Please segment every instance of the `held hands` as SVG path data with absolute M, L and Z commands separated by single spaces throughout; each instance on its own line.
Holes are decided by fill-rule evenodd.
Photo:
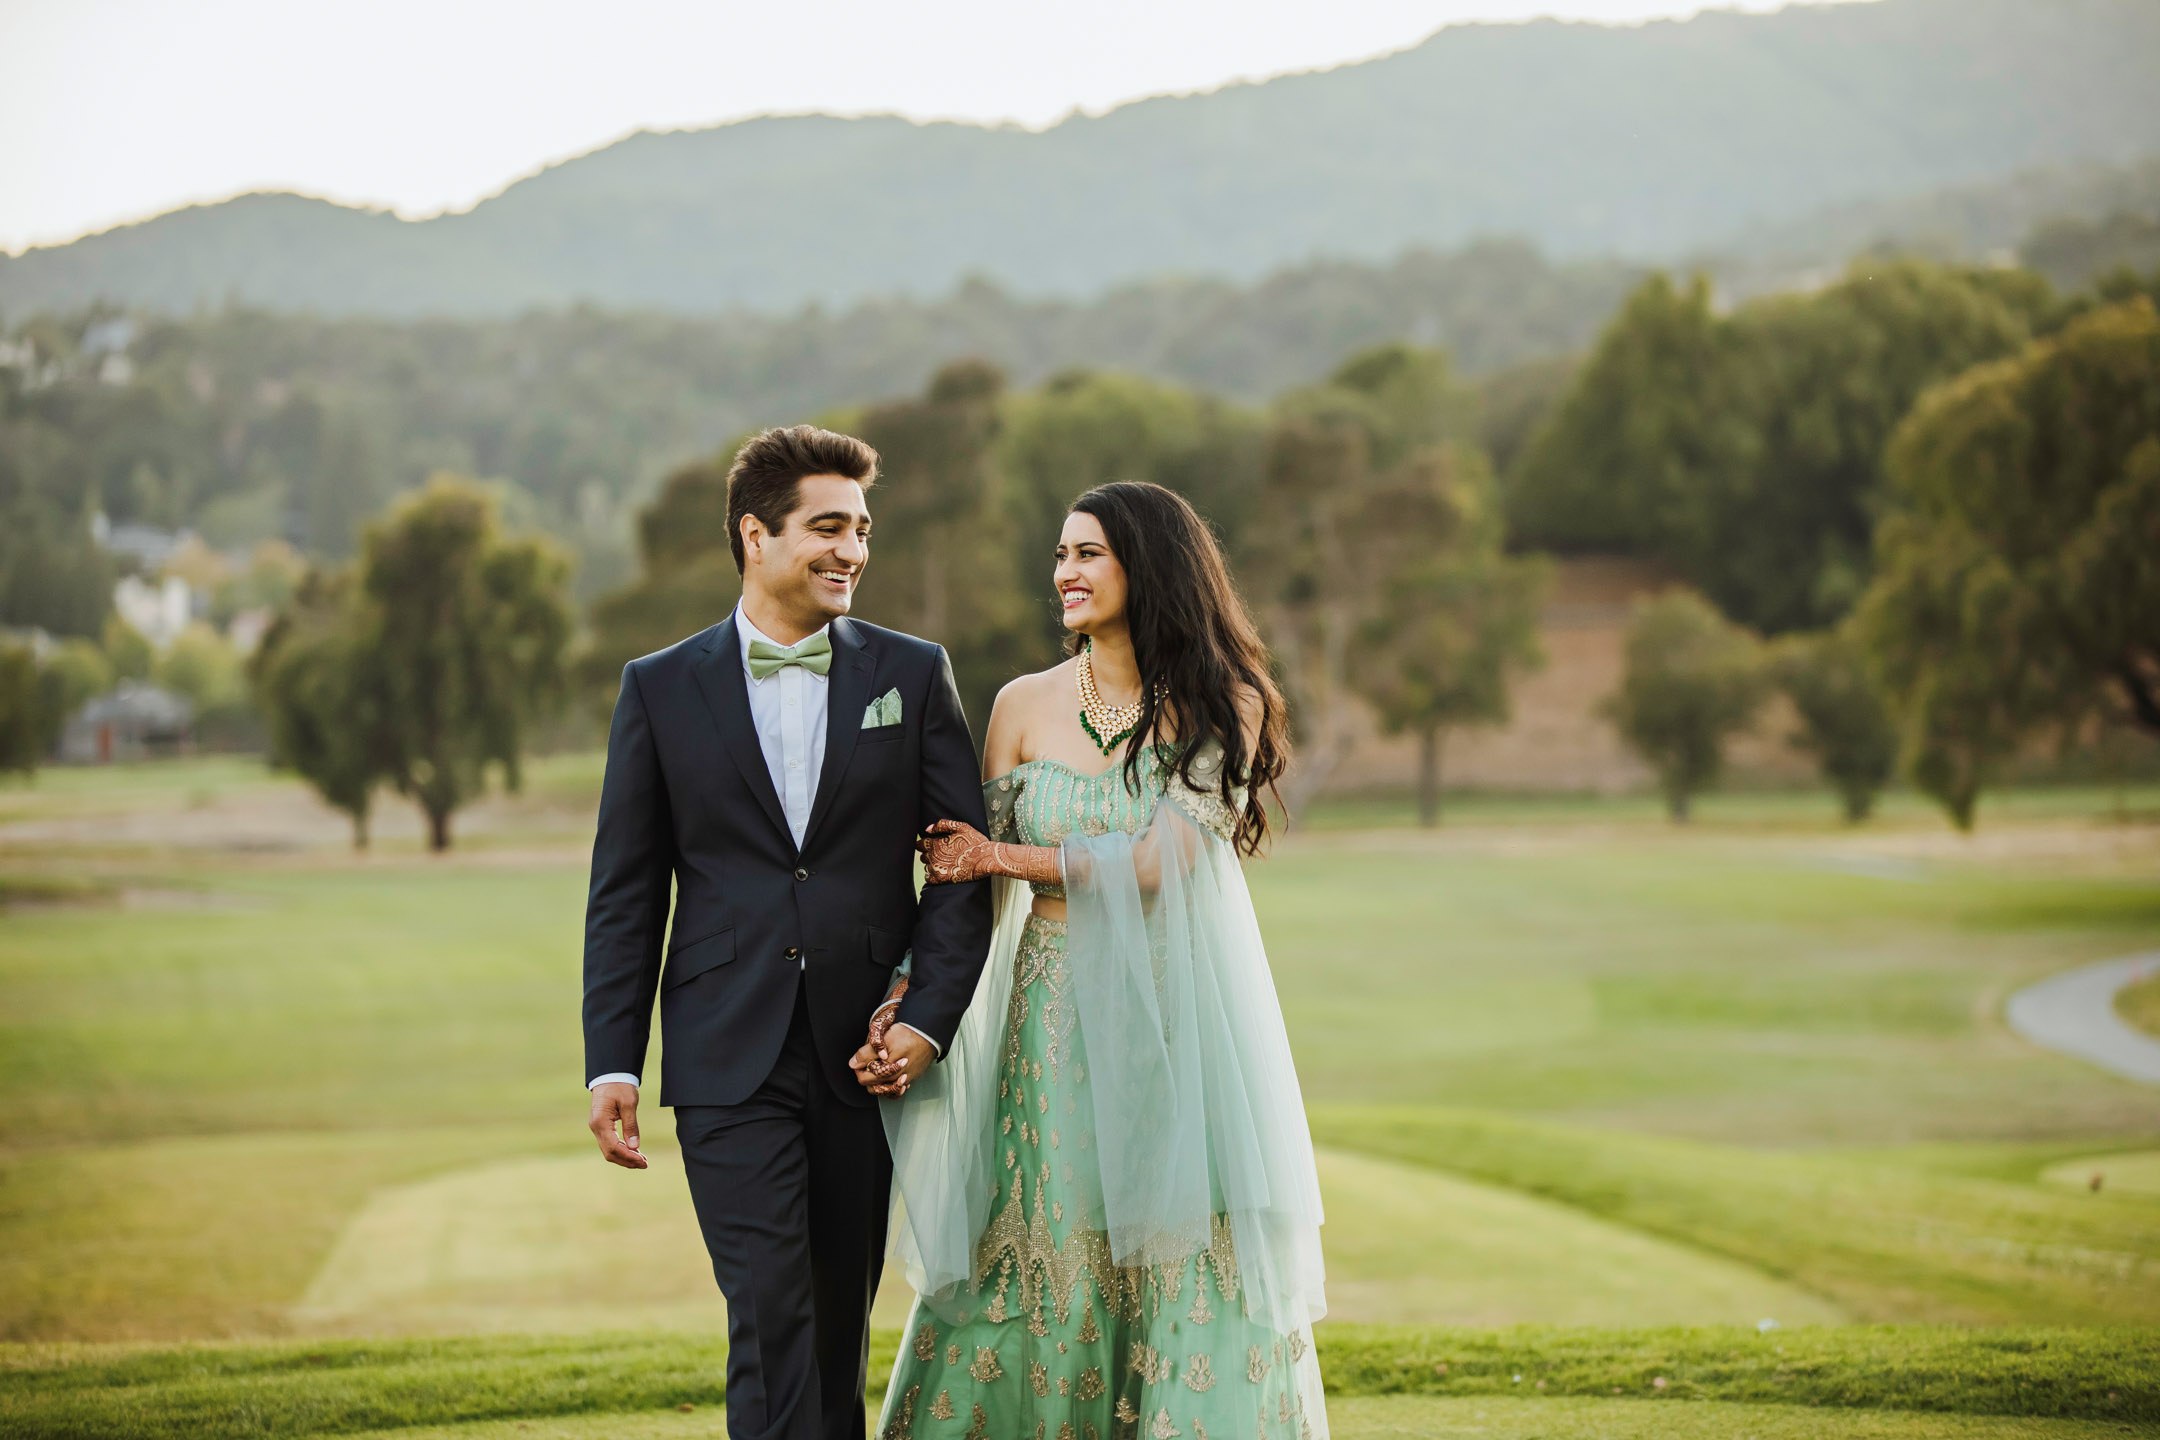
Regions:
M 881 1096 L 904 1096 L 916 1078 L 926 1073 L 938 1057 L 930 1042 L 910 1026 L 891 1026 L 889 1017 L 881 1006 L 882 1026 L 874 1019 L 872 1038 L 849 1059 L 849 1067 L 856 1072 L 858 1082 L 871 1094 Z
M 592 1090 L 589 1126 L 598 1142 L 603 1157 L 612 1164 L 636 1170 L 648 1169 L 649 1161 L 640 1151 L 637 1119 L 638 1087 L 624 1082 L 610 1082 L 596 1087 Z
M 897 1034 L 891 1033 L 894 1018 L 909 983 L 905 973 L 897 978 L 893 989 L 872 1014 L 865 1043 L 848 1061 L 860 1084 L 873 1095 L 903 1096 L 915 1076 L 925 1072 L 936 1054 L 911 1027 L 901 1026 Z

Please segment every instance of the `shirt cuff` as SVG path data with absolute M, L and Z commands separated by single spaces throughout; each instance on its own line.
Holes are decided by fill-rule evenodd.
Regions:
M 626 1083 L 636 1088 L 641 1084 L 638 1075 L 625 1072 L 610 1072 L 596 1077 L 588 1082 L 588 1090 L 592 1090 L 603 1084 L 610 1083 Z
M 935 1055 L 942 1060 L 943 1051 L 936 1041 L 917 1028 L 904 1022 L 894 1021 L 890 1029 L 905 1028 L 916 1034 L 931 1046 Z

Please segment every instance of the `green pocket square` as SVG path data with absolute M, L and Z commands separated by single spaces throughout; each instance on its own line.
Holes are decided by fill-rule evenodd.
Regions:
M 872 702 L 865 710 L 862 722 L 862 728 L 899 724 L 902 720 L 902 702 L 898 691 L 895 687 Z

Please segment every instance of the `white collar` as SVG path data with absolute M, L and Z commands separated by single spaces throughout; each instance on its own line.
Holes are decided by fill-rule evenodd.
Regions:
M 740 600 L 734 613 L 738 634 L 740 656 L 746 673 L 753 684 L 763 683 L 758 678 L 748 672 L 750 646 L 754 640 L 761 640 L 776 646 L 780 645 L 761 631 L 749 620 Z M 828 633 L 831 627 L 829 622 L 811 634 L 819 635 Z M 823 680 L 827 678 L 805 671 L 816 679 Z

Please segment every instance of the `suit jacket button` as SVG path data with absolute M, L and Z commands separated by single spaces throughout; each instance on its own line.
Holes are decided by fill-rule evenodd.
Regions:
M 798 947 L 789 946 L 784 950 L 784 958 L 789 959 L 799 959 L 801 953 Z
M 793 878 L 799 882 L 807 881 L 810 872 L 805 868 L 797 868 L 793 873 Z

